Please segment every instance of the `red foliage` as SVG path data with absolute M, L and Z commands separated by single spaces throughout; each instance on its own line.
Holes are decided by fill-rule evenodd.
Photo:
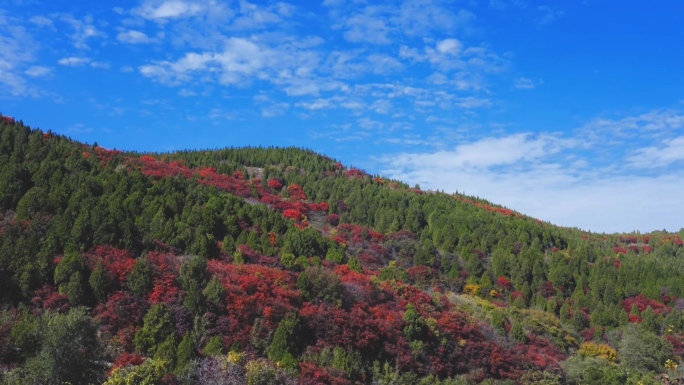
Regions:
M 140 325 L 147 309 L 147 305 L 144 301 L 130 293 L 121 291 L 111 294 L 106 303 L 97 306 L 93 313 L 93 317 L 100 322 L 101 327 L 101 331 L 114 335 L 120 330 L 135 326 Z
M 128 275 L 132 270 L 135 263 L 135 259 L 133 259 L 128 251 L 115 248 L 111 246 L 96 246 L 84 254 L 86 262 L 91 270 L 94 269 L 98 261 L 102 260 L 109 279 L 113 282 L 119 285 L 123 283 Z
M 290 199 L 290 200 L 295 201 L 303 201 L 307 199 L 307 198 L 301 186 L 300 186 L 296 184 L 292 184 L 288 187 L 288 191 Z
M 240 180 L 244 179 L 244 175 L 242 171 L 237 170 L 235 171 L 232 173 L 233 178 Z
M 465 203 L 474 205 L 488 211 L 500 214 L 507 216 L 512 216 L 520 218 L 524 218 L 524 216 L 513 211 L 509 209 L 491 206 L 483 203 L 477 202 L 473 200 L 461 196 L 457 196 L 454 198 Z
M 594 339 L 594 335 L 596 331 L 596 329 L 594 328 L 588 328 L 590 329 L 586 329 L 578 333 L 582 336 L 582 337 L 584 341 L 591 341 Z
M 673 240 L 674 244 L 678 246 L 678 247 L 682 247 L 684 246 L 684 242 L 677 236 L 675 236 Z
M 621 263 L 619 259 L 615 258 L 614 257 L 613 263 L 614 261 L 614 266 L 619 269 L 621 267 Z
M 540 293 L 543 297 L 548 299 L 556 294 L 556 290 L 552 282 L 550 281 L 545 281 L 542 285 L 540 289 Z
M 512 284 L 509 279 L 505 278 L 507 277 L 499 276 L 497 279 L 496 284 L 502 289 L 509 290 L 512 288 Z
M 434 277 L 434 273 L 433 269 L 426 266 L 422 266 L 414 266 L 408 269 L 407 272 L 410 280 L 416 284 L 425 285 L 429 284 Z
M 384 235 L 381 233 L 380 233 L 373 231 L 369 231 L 368 233 L 372 241 L 383 242 L 385 239 Z
M 681 357 L 684 352 L 684 343 L 683 339 L 684 337 L 680 334 L 675 335 L 671 334 L 669 334 L 664 337 L 668 340 L 672 346 L 674 351 L 674 355 Z
M 399 240 L 416 239 L 416 235 L 412 232 L 409 230 L 402 230 L 391 234 L 390 233 L 388 237 L 393 240 Z
M 520 297 L 521 297 L 526 300 L 528 300 L 527 299 L 521 291 L 515 291 L 511 293 L 511 295 L 514 300 L 519 298 Z
M 271 189 L 275 190 L 279 190 L 283 187 L 283 183 L 278 179 L 269 179 L 267 183 L 268 187 Z
M 120 368 L 124 368 L 130 366 L 136 366 L 140 365 L 144 362 L 144 358 L 138 354 L 132 353 L 124 353 L 117 358 L 114 362 L 110 371 L 110 375 L 114 369 Z
M 340 218 L 338 214 L 331 214 L 326 217 L 327 224 L 328 223 L 333 226 L 337 226 L 339 223 Z
M 82 156 L 86 159 L 89 159 L 91 155 L 90 153 L 86 152 L 82 152 Z
M 623 302 L 623 308 L 626 312 L 630 312 L 632 307 L 636 304 L 640 312 L 645 311 L 649 306 L 658 314 L 666 315 L 670 309 L 665 305 L 657 301 L 647 298 L 640 294 L 637 296 L 625 299 Z
M 653 247 L 648 245 L 645 245 L 643 246 L 642 247 L 644 253 L 649 253 L 653 251 Z
M 1 119 L 7 123 L 10 124 L 14 124 L 15 122 L 15 121 L 12 117 L 1 115 L 0 114 L 0 119 Z
M 637 236 L 633 235 L 630 235 L 626 236 L 622 236 L 620 237 L 620 241 L 627 244 L 637 243 L 638 241 L 638 240 Z
M 150 304 L 176 302 L 180 297 L 180 292 L 179 288 L 175 286 L 175 277 L 171 274 L 166 274 L 155 280 L 152 292 L 149 297 L 148 301 Z
M 368 174 L 358 169 L 352 168 L 344 172 L 344 175 L 349 178 L 362 178 L 368 175 Z
M 307 222 L 297 222 L 293 224 L 294 227 L 301 230 L 306 229 L 309 225 L 309 223 Z
M 55 310 L 59 312 L 65 312 L 69 310 L 70 306 L 69 300 L 65 294 L 57 293 L 54 287 L 46 284 L 41 289 L 37 289 L 34 293 L 34 296 L 31 301 L 37 307 L 48 310 Z
M 309 208 L 313 211 L 327 212 L 329 210 L 329 206 L 327 202 L 321 202 L 319 203 L 311 203 L 309 204 Z
M 251 327 L 257 317 L 264 317 L 271 328 L 275 327 L 279 321 L 301 304 L 300 294 L 296 289 L 296 278 L 291 272 L 251 264 L 233 265 L 217 260 L 210 260 L 207 264 L 208 271 L 212 274 L 216 274 L 227 292 L 226 305 L 230 317 L 223 326 L 222 334 L 227 335 L 227 342 L 249 343 Z
M 337 370 L 318 367 L 314 362 L 307 361 L 299 364 L 300 369 L 301 371 L 298 384 L 303 385 L 316 385 L 321 384 L 340 385 L 351 384 L 351 382 L 343 378 L 344 374 Z M 331 371 L 336 372 L 334 375 Z
M 121 151 L 117 150 L 109 150 L 98 146 L 94 148 L 94 149 L 100 160 L 101 165 L 104 167 L 110 162 L 113 157 L 119 154 L 121 154 Z
M 649 235 L 644 235 L 642 238 L 642 242 L 647 244 L 648 243 L 650 242 L 651 236 Z
M 634 315 L 630 314 L 629 317 L 629 322 L 632 323 L 641 323 L 642 321 L 641 317 Z
M 295 221 L 299 221 L 302 219 L 303 215 L 300 211 L 293 209 L 288 209 L 284 211 L 283 212 L 283 216 L 286 218 L 290 219 L 294 219 Z

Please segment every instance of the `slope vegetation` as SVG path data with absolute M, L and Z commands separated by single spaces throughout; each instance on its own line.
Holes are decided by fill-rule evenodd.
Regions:
M 329 158 L 299 148 L 248 148 L 154 154 L 124 153 L 75 142 L 63 136 L 32 129 L 3 116 L 0 127 L 0 383 L 89 384 L 224 384 L 462 384 L 481 383 L 592 384 L 657 383 L 682 380 L 678 364 L 684 352 L 684 251 L 680 234 L 592 234 L 549 224 L 480 199 L 422 190 L 345 166 Z

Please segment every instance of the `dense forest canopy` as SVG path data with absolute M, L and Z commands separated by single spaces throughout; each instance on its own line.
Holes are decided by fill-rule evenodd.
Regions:
M 86 144 L 3 117 L 0 125 L 0 384 L 194 384 L 475 384 L 646 384 L 683 381 L 684 372 L 678 367 L 684 353 L 684 233 L 598 234 L 556 226 L 477 198 L 427 191 L 355 169 L 312 151 L 295 148 L 237 148 L 157 154 L 126 153 Z

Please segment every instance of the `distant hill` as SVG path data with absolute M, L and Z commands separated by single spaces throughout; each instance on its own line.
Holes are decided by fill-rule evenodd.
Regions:
M 444 384 L 645 384 L 684 381 L 679 365 L 684 351 L 684 234 L 657 232 L 646 234 L 596 234 L 550 224 L 480 199 L 412 188 L 402 182 L 347 167 L 326 156 L 301 148 L 236 148 L 165 153 L 128 153 L 80 143 L 55 133 L 32 129 L 11 118 L 1 117 L 0 132 L 0 384 Z

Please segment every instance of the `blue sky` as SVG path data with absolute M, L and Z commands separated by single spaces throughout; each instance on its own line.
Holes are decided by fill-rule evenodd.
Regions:
M 346 164 L 431 189 L 475 195 L 556 224 L 602 232 L 665 229 L 677 232 L 684 224 L 684 29 L 680 26 L 684 3 L 666 0 L 655 5 L 646 2 L 494 0 L 482 1 L 309 1 L 287 2 L 195 0 L 72 1 L 7 0 L 0 2 L 0 112 L 23 119 L 25 123 L 110 148 L 144 151 L 157 151 L 251 145 L 303 146 L 334 157 Z

